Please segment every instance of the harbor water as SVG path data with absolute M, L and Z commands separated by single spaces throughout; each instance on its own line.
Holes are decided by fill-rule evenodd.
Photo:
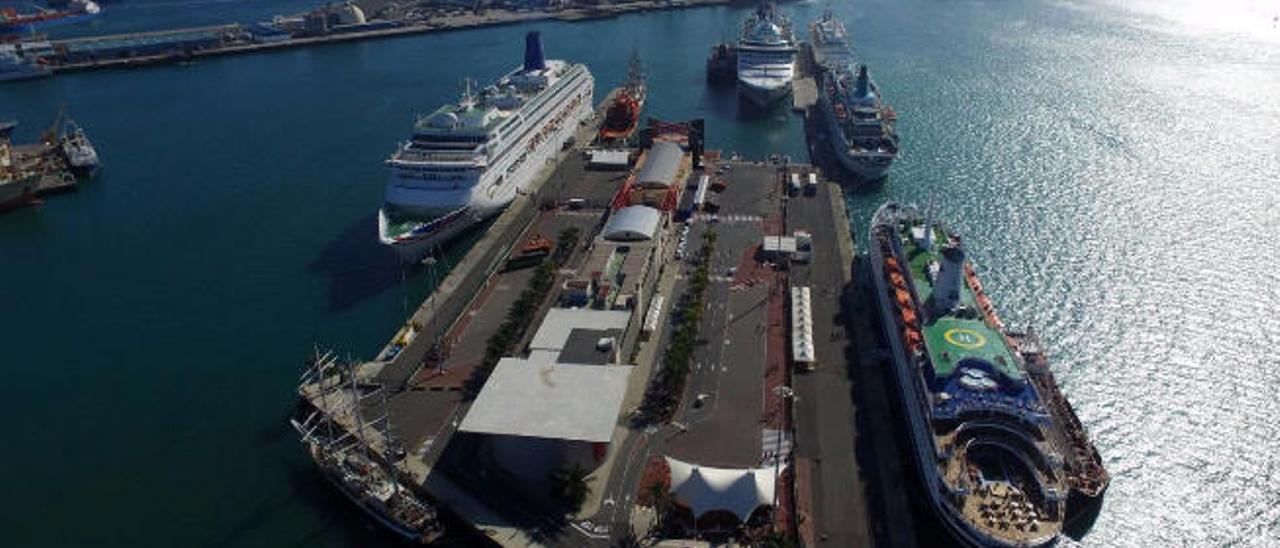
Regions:
M 89 132 L 105 162 L 98 179 L 42 205 L 0 216 L 0 335 L 5 393 L 0 522 L 8 546 L 395 546 L 322 481 L 285 424 L 302 361 L 315 343 L 366 358 L 375 353 L 431 288 L 433 272 L 403 269 L 376 242 L 375 214 L 387 173 L 382 161 L 409 132 L 414 117 L 460 95 L 464 76 L 487 81 L 519 63 L 524 31 L 542 29 L 550 57 L 586 61 L 596 77 L 598 98 L 625 78 L 627 56 L 636 48 L 648 66 L 650 98 L 645 115 L 671 119 L 706 117 L 709 145 L 752 158 L 807 155 L 801 121 L 785 107 L 766 113 L 742 111 L 733 90 L 707 89 L 702 68 L 710 43 L 733 38 L 746 7 L 657 12 L 575 24 L 546 22 L 203 60 L 193 65 L 77 74 L 0 86 L 0 119 L 20 120 L 19 140 L 33 140 L 64 105 Z M 934 204 L 939 216 L 965 236 L 972 257 L 1006 324 L 1034 328 L 1048 348 L 1060 381 L 1099 445 L 1113 479 L 1100 516 L 1083 543 L 1090 546 L 1280 546 L 1280 402 L 1273 396 L 1279 383 L 1280 256 L 1273 236 L 1280 227 L 1280 34 L 1269 11 L 1253 2 L 1123 2 L 1112 0 L 950 3 L 874 0 L 834 6 L 900 119 L 903 152 L 883 185 L 846 191 L 855 237 L 861 241 L 874 208 L 888 199 Z M 310 7 L 297 1 L 131 2 L 107 5 L 98 32 L 261 19 Z M 783 7 L 800 25 L 822 14 L 823 2 Z

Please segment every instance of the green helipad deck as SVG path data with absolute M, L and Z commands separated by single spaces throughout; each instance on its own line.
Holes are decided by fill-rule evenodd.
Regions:
M 926 345 L 938 377 L 948 377 L 959 362 L 967 358 L 976 358 L 988 361 L 1009 377 L 1015 379 L 1023 378 L 1024 374 L 1002 334 L 991 328 L 979 317 L 970 319 L 948 315 L 935 318 L 922 326 Z M 932 292 L 933 286 L 926 274 L 929 262 L 940 260 L 941 247 L 948 239 L 943 231 L 936 228 L 932 248 L 926 251 L 918 246 L 909 229 L 904 232 L 905 240 L 903 249 L 909 259 L 909 272 L 921 303 L 927 302 Z M 976 297 L 966 282 L 962 287 L 960 299 L 965 308 L 975 311 L 979 310 Z

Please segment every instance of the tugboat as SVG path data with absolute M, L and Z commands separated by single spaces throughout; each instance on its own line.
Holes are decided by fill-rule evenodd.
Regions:
M 74 120 L 68 119 L 65 123 L 60 143 L 64 155 L 73 173 L 80 177 L 92 177 L 96 172 L 99 166 L 98 154 L 82 128 Z
M 360 509 L 390 531 L 414 543 L 429 544 L 443 536 L 444 530 L 435 509 L 397 479 L 395 469 L 386 462 L 405 456 L 389 435 L 390 423 L 386 413 L 385 394 L 380 389 L 364 394 L 357 385 L 352 364 L 341 367 L 331 353 L 317 352 L 299 388 L 299 394 L 307 404 L 302 407 L 313 411 L 303 420 L 291 419 L 291 424 L 298 432 L 317 466 L 327 480 Z M 364 400 L 382 393 L 381 417 L 370 420 L 363 418 L 369 409 Z M 339 424 L 339 416 L 348 417 L 353 424 Z M 378 435 L 366 435 L 371 428 Z M 374 448 L 381 448 L 381 456 Z
M 632 136 L 638 126 L 639 119 L 646 97 L 645 74 L 637 53 L 633 52 L 629 64 L 629 75 L 627 83 L 606 112 L 606 116 L 598 135 L 600 142 L 619 141 L 624 141 Z

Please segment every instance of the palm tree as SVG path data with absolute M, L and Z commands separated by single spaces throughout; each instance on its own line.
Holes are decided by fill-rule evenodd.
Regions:
M 568 467 L 563 468 L 553 474 L 552 478 L 555 494 L 568 504 L 575 512 L 580 509 L 590 492 L 588 473 L 584 468 L 576 463 Z
M 661 532 L 666 514 L 673 500 L 666 484 L 660 481 L 653 481 L 647 485 L 647 494 L 649 497 L 656 516 L 655 528 Z

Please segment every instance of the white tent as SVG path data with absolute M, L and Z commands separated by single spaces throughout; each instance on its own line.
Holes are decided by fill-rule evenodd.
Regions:
M 666 457 L 671 473 L 671 491 L 679 501 L 689 506 L 696 518 L 714 510 L 723 510 L 731 512 L 744 522 L 749 518 L 752 512 L 760 506 L 772 504 L 776 479 L 774 468 L 730 469 L 701 466 Z

